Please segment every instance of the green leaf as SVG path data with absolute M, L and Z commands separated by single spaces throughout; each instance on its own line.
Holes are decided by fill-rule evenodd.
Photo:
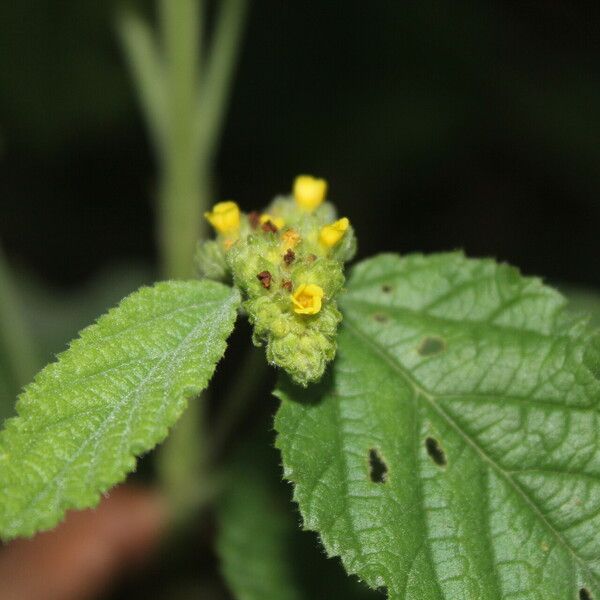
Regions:
M 238 600 L 311 600 L 318 598 L 353 600 L 374 600 L 380 596 L 355 580 L 347 577 L 337 559 L 327 560 L 314 534 L 300 531 L 297 525 L 299 518 L 289 497 L 289 486 L 281 480 L 277 454 L 272 447 L 272 442 L 267 435 L 257 435 L 239 445 L 230 467 L 230 482 L 219 504 L 219 531 L 217 546 L 225 579 Z
M 600 327 L 600 295 L 597 290 L 571 285 L 560 285 L 559 288 L 565 295 L 569 302 L 569 309 L 575 311 L 589 315 L 591 318 L 591 324 L 596 327 Z
M 12 406 L 14 402 L 13 391 L 7 366 L 1 352 L 0 353 L 0 426 L 6 418 L 12 414 Z
M 77 336 L 78 332 L 125 297 L 140 287 L 151 284 L 154 280 L 151 270 L 141 264 L 131 263 L 122 263 L 100 270 L 80 286 L 66 292 L 61 290 L 49 289 L 34 275 L 25 271 L 17 271 L 18 292 L 22 310 L 30 331 L 35 332 L 37 356 L 41 358 L 41 363 L 37 366 L 36 371 L 55 358 L 56 354 L 64 349 L 70 340 Z
M 431 599 L 600 599 L 600 446 L 598 424 L 600 344 L 597 336 L 587 333 L 585 323 L 566 316 L 564 297 L 535 279 L 521 277 L 516 269 L 487 260 L 467 260 L 460 254 L 444 254 L 427 257 L 384 255 L 360 264 L 353 270 L 342 306 L 345 320 L 339 337 L 338 358 L 327 380 L 305 392 L 284 382 L 279 391 L 282 403 L 275 422 L 286 475 L 294 484 L 305 527 L 319 531 L 328 554 L 341 556 L 346 569 L 374 587 L 387 587 L 390 598 Z
M 135 467 L 135 456 L 149 450 L 162 440 L 184 409 L 188 399 L 197 395 L 205 387 L 225 349 L 225 339 L 232 330 L 239 298 L 237 292 L 220 284 L 204 281 L 164 282 L 134 293 L 90 327 L 53 363 L 40 372 L 33 383 L 26 387 L 17 404 L 18 417 L 8 420 L 0 438 L 0 533 L 5 540 L 55 526 L 69 507 L 79 509 L 95 505 L 103 493 L 120 481 Z
M 133 264 L 122 264 L 100 271 L 81 287 L 66 293 L 60 293 L 48 289 L 36 278 L 26 271 L 17 271 L 14 279 L 18 286 L 17 292 L 21 311 L 29 331 L 35 333 L 35 360 L 34 371 L 38 370 L 54 358 L 56 354 L 86 325 L 129 293 L 153 280 L 149 270 L 141 265 Z M 14 415 L 16 398 L 21 387 L 11 374 L 9 358 L 4 350 L 0 347 L 0 425 L 7 418 Z

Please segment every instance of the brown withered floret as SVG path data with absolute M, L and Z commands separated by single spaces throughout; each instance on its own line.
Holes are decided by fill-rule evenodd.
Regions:
M 268 220 L 262 224 L 261 229 L 265 232 L 270 232 L 275 233 L 279 230 L 278 229 L 275 224 L 272 223 L 272 221 Z
M 281 287 L 285 289 L 289 292 L 291 292 L 293 288 L 293 285 L 291 280 L 285 280 L 283 281 L 282 282 Z
M 292 229 L 287 229 L 282 235 L 282 240 L 286 247 L 293 248 L 301 241 L 301 237 L 298 232 Z
M 265 289 L 269 289 L 271 285 L 272 277 L 271 273 L 270 272 L 265 270 L 257 274 L 257 278 Z
M 285 264 L 289 266 L 295 259 L 295 253 L 290 247 L 283 256 L 283 260 Z
M 257 211 L 253 211 L 248 214 L 248 219 L 249 223 L 252 228 L 252 229 L 256 229 L 258 227 L 260 219 L 260 213 Z

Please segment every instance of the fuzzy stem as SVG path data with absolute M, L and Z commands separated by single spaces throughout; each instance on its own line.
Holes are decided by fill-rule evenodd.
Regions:
M 245 354 L 231 389 L 225 397 L 215 425 L 212 430 L 210 447 L 213 460 L 218 458 L 235 428 L 243 418 L 250 401 L 256 396 L 268 368 L 263 351 L 254 347 L 250 347 Z
M 201 156 L 208 165 L 212 164 L 217 150 L 234 75 L 238 60 L 244 24 L 248 8 L 248 0 L 223 0 L 221 5 L 204 76 L 201 82 L 202 88 L 196 108 L 195 130 Z
M 195 106 L 200 73 L 200 18 L 203 13 L 203 4 L 195 0 L 159 0 L 159 15 L 162 45 L 164 55 L 167 114 L 167 131 L 165 152 L 160 166 L 161 183 L 159 193 L 159 211 L 158 230 L 161 252 L 162 273 L 169 278 L 189 278 L 192 273 L 192 261 L 196 245 L 200 235 L 200 225 L 203 211 L 200 179 L 199 158 L 194 150 L 195 142 L 192 124 L 195 116 Z
M 246 0 L 222 0 L 204 77 L 201 60 L 204 4 L 203 0 L 158 0 L 160 45 L 150 29 L 137 18 L 124 14 L 119 25 L 122 40 L 155 148 L 160 176 L 158 195 L 157 230 L 161 269 L 164 276 L 172 279 L 189 278 L 193 273 L 193 258 L 198 241 L 203 240 L 206 230 L 203 214 L 208 208 L 212 197 L 212 168 L 232 79 L 245 13 Z M 172 507 L 177 519 L 182 519 L 206 499 L 198 490 L 209 489 L 211 483 L 206 480 L 204 416 L 204 397 L 194 400 L 162 449 L 159 458 L 159 471 L 165 492 L 172 501 Z

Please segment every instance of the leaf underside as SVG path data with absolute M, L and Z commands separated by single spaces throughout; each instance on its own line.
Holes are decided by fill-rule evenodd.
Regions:
M 31 535 L 37 531 L 53 527 L 69 508 L 79 509 L 95 505 L 102 494 L 121 481 L 135 468 L 136 456 L 151 449 L 164 438 L 191 398 L 198 395 L 206 385 L 226 347 L 225 340 L 232 329 L 239 300 L 237 292 L 220 284 L 204 281 L 174 282 L 161 283 L 135 292 L 85 330 L 58 359 L 40 372 L 32 384 L 26 387 L 17 404 L 17 417 L 8 420 L 0 436 L 0 534 L 3 539 Z
M 278 394 L 282 401 L 275 423 L 286 476 L 292 482 L 306 528 L 318 531 L 329 554 L 340 555 L 347 570 L 358 575 L 374 588 L 385 587 L 391 599 L 600 599 L 600 448 L 598 422 L 600 347 L 597 336 L 588 332 L 585 322 L 567 316 L 563 297 L 537 280 L 520 276 L 516 269 L 487 260 L 469 260 L 454 252 L 429 257 L 384 255 L 360 264 L 353 270 L 342 305 L 344 316 L 336 362 L 320 386 L 303 391 L 283 380 Z

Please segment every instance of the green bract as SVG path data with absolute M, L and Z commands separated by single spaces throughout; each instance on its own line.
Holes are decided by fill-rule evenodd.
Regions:
M 236 291 L 213 281 L 162 282 L 150 288 L 142 288 L 81 333 L 81 337 L 53 363 L 40 372 L 33 383 L 26 387 L 17 404 L 18 416 L 8 420 L 0 436 L 0 536 L 5 539 L 31 535 L 38 530 L 52 528 L 69 508 L 83 508 L 95 505 L 103 493 L 122 480 L 135 466 L 135 456 L 149 450 L 162 440 L 184 409 L 188 401 L 205 387 L 225 349 L 225 340 L 232 330 L 239 298 Z
M 566 315 L 564 297 L 535 279 L 521 277 L 516 269 L 487 260 L 469 260 L 457 253 L 426 257 L 385 255 L 362 263 L 353 270 L 341 306 L 345 316 L 338 340 L 338 355 L 330 376 L 308 393 L 283 381 L 278 394 L 283 400 L 275 422 L 286 476 L 293 483 L 306 528 L 318 530 L 329 555 L 340 555 L 347 569 L 375 588 L 385 587 L 392 599 L 479 599 L 564 600 L 600 598 L 600 441 L 598 435 L 600 391 L 600 341 L 584 322 Z
M 303 385 L 320 379 L 328 362 L 334 358 L 336 350 L 336 332 L 342 316 L 337 308 L 336 297 L 344 284 L 343 264 L 352 258 L 357 247 L 353 229 L 349 226 L 337 244 L 328 247 L 319 238 L 321 229 L 335 221 L 336 216 L 334 206 L 326 202 L 312 212 L 301 209 L 292 198 L 278 196 L 263 214 L 253 213 L 241 217 L 238 231 L 218 234 L 218 238 L 199 246 L 197 261 L 202 274 L 222 280 L 230 273 L 234 283 L 244 294 L 244 307 L 254 328 L 253 340 L 256 345 L 266 345 L 267 360 L 272 364 L 281 367 L 297 382 Z M 297 314 L 291 297 L 303 284 L 319 286 L 324 293 L 321 308 L 312 314 Z

